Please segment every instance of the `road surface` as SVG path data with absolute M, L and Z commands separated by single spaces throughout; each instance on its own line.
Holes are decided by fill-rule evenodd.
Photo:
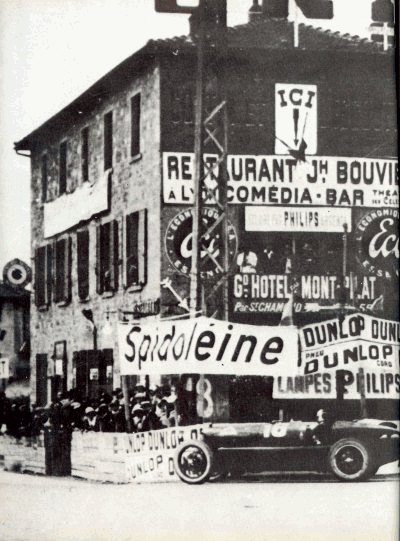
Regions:
M 281 480 L 268 476 L 191 486 L 182 484 L 122 485 L 100 484 L 69 478 L 53 478 L 0 471 L 0 541 L 153 541 L 198 541 L 398 541 L 398 518 L 399 483 L 397 477 L 378 476 L 366 483 L 342 483 L 319 476 L 286 477 Z

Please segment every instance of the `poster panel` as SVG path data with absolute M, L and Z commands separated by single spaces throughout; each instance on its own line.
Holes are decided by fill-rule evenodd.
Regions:
M 366 315 L 354 314 L 341 320 L 335 319 L 303 327 L 299 332 L 301 347 L 301 357 L 296 375 L 281 375 L 275 379 L 274 396 L 282 398 L 336 398 L 336 379 L 338 370 L 344 371 L 344 398 L 355 399 L 360 398 L 361 387 L 364 383 L 365 398 L 385 398 L 398 399 L 400 395 L 399 350 L 399 323 Z M 364 372 L 364 381 L 361 380 L 360 367 Z
M 143 374 L 156 375 L 183 373 L 251 375 L 266 376 L 284 372 L 291 373 L 295 368 L 298 356 L 297 343 L 297 328 L 282 327 L 243 325 L 202 317 L 193 319 L 181 320 L 160 320 L 142 324 L 119 324 L 118 331 L 120 370 L 121 375 L 139 375 Z

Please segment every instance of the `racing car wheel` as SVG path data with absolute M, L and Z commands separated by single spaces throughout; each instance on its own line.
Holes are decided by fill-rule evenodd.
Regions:
M 343 481 L 361 481 L 370 478 L 378 470 L 372 458 L 371 453 L 367 448 L 364 443 L 356 439 L 348 438 L 344 438 L 334 443 L 330 449 L 328 459 L 331 472 L 339 479 Z
M 189 484 L 201 484 L 208 480 L 213 470 L 213 453 L 209 446 L 202 441 L 194 440 L 190 440 L 182 443 L 178 448 L 174 456 L 174 465 L 175 471 L 181 480 Z

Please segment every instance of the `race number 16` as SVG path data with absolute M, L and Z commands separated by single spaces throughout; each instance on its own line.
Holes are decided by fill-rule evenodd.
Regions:
M 279 423 L 275 423 L 273 424 L 266 424 L 263 433 L 263 437 L 266 438 L 272 437 L 279 438 L 285 437 L 285 436 L 287 432 L 287 428 L 286 424 Z

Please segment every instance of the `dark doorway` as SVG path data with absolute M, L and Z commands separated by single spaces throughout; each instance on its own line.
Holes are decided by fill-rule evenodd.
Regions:
M 36 357 L 36 403 L 40 406 L 45 406 L 47 402 L 47 354 L 37 354 Z

